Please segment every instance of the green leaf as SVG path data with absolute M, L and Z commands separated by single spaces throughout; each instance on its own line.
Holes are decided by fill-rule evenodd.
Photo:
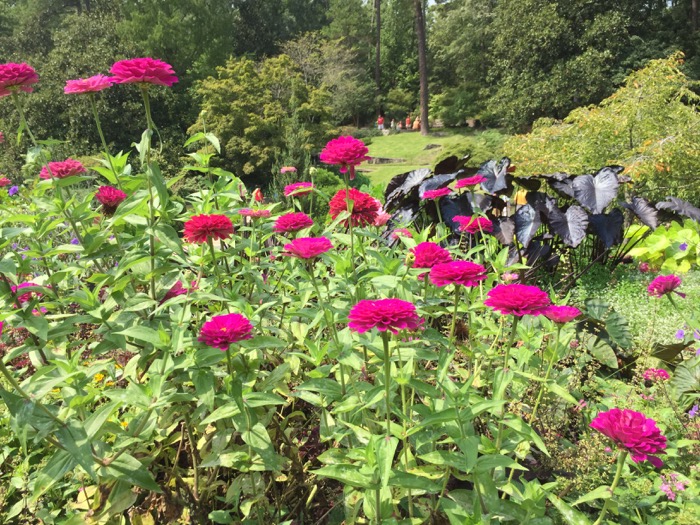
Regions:
M 430 493 L 439 493 L 442 489 L 442 485 L 431 480 L 425 477 L 397 470 L 392 470 L 389 480 L 389 486 L 418 490 L 423 490 Z
M 219 154 L 221 153 L 221 149 L 219 139 L 212 133 L 207 132 L 209 133 L 204 134 L 208 142 L 209 141 Z
M 72 456 L 67 451 L 59 450 L 52 455 L 44 467 L 38 472 L 30 501 L 35 502 L 56 483 L 61 480 L 66 473 L 74 468 L 78 464 Z
M 65 449 L 73 458 L 88 474 L 94 481 L 96 478 L 96 473 L 94 469 L 95 462 L 92 456 L 92 449 L 85 428 L 81 426 L 74 420 L 71 420 L 59 429 L 56 433 L 58 440 Z
M 127 453 L 123 453 L 115 460 L 106 467 L 101 467 L 102 473 L 116 480 L 125 482 L 153 492 L 162 493 L 160 487 L 155 481 L 149 469 L 143 465 L 140 461 Z
M 354 487 L 368 489 L 376 489 L 378 487 L 372 483 L 372 478 L 367 474 L 360 471 L 360 467 L 352 464 L 335 464 L 326 466 L 311 472 L 316 475 L 337 480 L 343 483 Z
M 578 499 L 571 506 L 575 506 L 598 499 L 608 499 L 612 497 L 612 492 L 609 486 L 600 486 L 595 489 L 589 492 Z
M 569 525 L 590 525 L 590 522 L 584 514 L 575 509 L 554 494 L 550 493 L 547 496 L 549 500 L 559 512 L 564 520 Z
M 136 326 L 132 326 L 121 331 L 115 332 L 117 334 L 127 336 L 127 337 L 152 344 L 155 348 L 160 348 L 163 346 L 158 331 L 142 325 L 138 325 Z

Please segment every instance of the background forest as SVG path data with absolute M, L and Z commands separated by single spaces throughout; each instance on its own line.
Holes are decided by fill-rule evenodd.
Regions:
M 257 185 L 265 185 L 272 171 L 284 164 L 303 165 L 340 126 L 371 126 L 379 112 L 396 119 L 419 114 L 419 85 L 417 13 L 425 14 L 430 118 L 449 126 L 463 126 L 469 118 L 487 127 L 499 127 L 509 131 L 527 131 L 538 117 L 562 118 L 575 108 L 600 102 L 621 86 L 625 77 L 654 58 L 666 57 L 678 50 L 685 52 L 684 73 L 691 79 L 700 78 L 697 1 L 509 0 L 241 0 L 0 0 L 0 60 L 30 62 L 43 78 L 29 103 L 30 124 L 38 135 L 66 141 L 66 156 L 98 143 L 87 106 L 61 96 L 65 80 L 106 72 L 114 59 L 138 56 L 151 56 L 169 61 L 181 79 L 174 89 L 156 92 L 153 107 L 164 140 L 182 145 L 188 133 L 206 128 L 221 138 L 223 151 L 219 164 Z M 97 102 L 104 121 L 110 123 L 107 139 L 119 150 L 127 150 L 140 127 L 138 94 L 113 89 Z M 19 168 L 21 148 L 9 141 L 0 162 L 0 172 Z M 0 125 L 6 136 L 18 127 L 9 104 L 0 108 Z M 184 164 L 180 158 L 159 159 L 174 173 Z

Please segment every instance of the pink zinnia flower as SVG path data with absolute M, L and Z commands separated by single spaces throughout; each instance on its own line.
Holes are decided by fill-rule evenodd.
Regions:
M 33 91 L 32 85 L 38 82 L 39 76 L 32 67 L 25 63 L 6 63 L 0 65 L 0 97 L 10 95 L 14 92 L 21 91 L 29 93 Z
M 556 323 L 563 324 L 570 322 L 582 313 L 578 308 L 565 305 L 552 305 L 545 308 L 542 313 L 549 319 Z
M 452 220 L 460 225 L 459 231 L 474 234 L 481 232 L 487 232 L 489 233 L 493 231 L 493 223 L 487 217 L 461 216 L 454 216 Z
M 312 192 L 314 188 L 313 183 L 309 182 L 298 182 L 285 186 L 284 191 L 284 195 L 285 197 L 305 195 Z
M 362 141 L 349 136 L 342 136 L 328 142 L 319 157 L 322 162 L 333 165 L 340 165 L 340 173 L 346 173 L 350 168 L 350 180 L 354 179 L 356 166 L 365 161 L 371 159 L 367 155 L 368 149 Z
M 645 262 L 641 262 L 639 265 L 639 271 L 642 273 L 648 273 L 651 269 L 649 263 Z
M 38 298 L 42 296 L 42 293 L 38 292 L 30 291 L 22 293 L 18 293 L 21 289 L 29 287 L 37 287 L 39 286 L 32 282 L 24 282 L 17 285 L 12 285 L 11 288 L 12 292 L 17 296 L 17 302 L 20 303 L 19 306 L 23 303 L 26 303 L 30 301 L 35 297 Z
M 109 216 L 113 215 L 119 204 L 127 198 L 127 194 L 119 189 L 109 186 L 100 186 L 95 196 L 96 199 L 102 204 L 104 213 Z
M 456 189 L 460 189 L 462 188 L 475 186 L 487 180 L 484 176 L 480 175 L 474 175 L 474 176 L 458 180 L 455 186 Z
M 11 180 L 8 178 L 4 176 L 0 177 L 0 187 L 4 187 L 12 184 Z
M 172 66 L 160 60 L 147 57 L 122 60 L 114 63 L 110 71 L 113 76 L 114 83 L 121 84 L 129 83 L 150 84 L 170 87 L 179 80 L 175 75 Z
M 86 172 L 86 170 L 82 163 L 76 160 L 69 158 L 64 161 L 48 162 L 48 170 L 45 165 L 40 172 L 40 179 L 48 179 L 55 178 L 60 179 L 80 174 Z
M 298 238 L 289 243 L 284 246 L 284 251 L 282 255 L 297 257 L 303 259 L 312 259 L 330 250 L 333 246 L 330 240 L 325 237 L 320 237 L 318 238 Z
M 417 314 L 415 306 L 409 302 L 398 299 L 381 299 L 379 300 L 362 300 L 352 307 L 348 316 L 350 329 L 359 333 L 363 333 L 375 328 L 382 332 L 388 330 L 395 334 L 402 330 L 415 330 L 422 326 L 423 321 Z
M 208 215 L 202 214 L 191 217 L 184 225 L 184 237 L 187 242 L 194 243 L 204 243 L 210 240 L 223 239 L 230 237 L 233 233 L 233 226 L 231 221 L 226 215 L 214 214 Z
M 380 208 L 380 209 L 374 222 L 373 225 L 377 227 L 381 227 L 387 224 L 387 223 L 391 218 L 391 214 L 387 213 L 387 212 Z
M 504 282 L 507 283 L 515 281 L 519 279 L 519 274 L 515 273 L 506 272 L 501 276 Z
M 350 188 L 349 193 L 344 189 L 338 191 L 332 198 L 329 203 L 329 214 L 333 220 L 341 213 L 348 210 L 347 196 L 352 202 L 352 210 L 350 218 L 343 221 L 343 225 L 347 227 L 350 221 L 353 226 L 358 226 L 362 227 L 372 225 L 376 219 L 380 209 L 380 203 L 371 196 L 354 188 Z
M 289 173 L 295 173 L 297 172 L 297 168 L 292 166 L 284 166 L 280 169 L 280 173 L 282 174 Z
M 273 228 L 275 232 L 284 233 L 295 232 L 313 225 L 313 220 L 307 214 L 300 212 L 296 213 L 288 213 L 281 216 L 276 220 Z
M 239 210 L 238 211 L 239 215 L 246 217 L 254 218 L 265 218 L 270 217 L 271 213 L 270 210 L 264 209 L 256 209 L 244 208 Z
M 682 297 L 686 297 L 684 293 L 677 292 L 676 290 L 681 284 L 681 279 L 675 275 L 669 275 L 667 276 L 658 276 L 650 283 L 647 289 L 649 295 L 655 297 L 661 297 L 671 293 L 675 293 Z
M 189 289 L 185 288 L 181 281 L 177 281 L 164 295 L 160 302 L 161 305 L 168 300 L 178 296 L 183 295 L 198 289 L 196 283 L 196 281 L 192 281 Z
M 403 228 L 396 228 L 391 234 L 391 238 L 395 240 L 402 236 L 408 237 L 412 237 L 412 234 L 410 230 Z
M 452 256 L 448 250 L 432 242 L 421 242 L 409 251 L 414 257 L 412 268 L 431 268 L 437 264 L 444 263 L 452 261 Z
M 422 198 L 424 200 L 429 200 L 438 199 L 445 196 L 450 195 L 452 192 L 451 188 L 446 188 L 424 191 Z
M 99 74 L 85 79 L 68 80 L 64 89 L 64 94 L 78 94 L 99 92 L 110 87 L 115 82 L 114 78 Z
M 599 413 L 589 425 L 609 438 L 616 444 L 619 449 L 629 451 L 635 464 L 648 459 L 656 468 L 663 466 L 663 462 L 652 454 L 661 454 L 666 447 L 666 437 L 662 435 L 653 419 L 646 418 L 644 414 L 630 410 L 614 408 L 606 412 Z
M 487 293 L 487 298 L 484 302 L 485 305 L 504 315 L 512 315 L 520 317 L 526 315 L 530 315 L 537 316 L 544 313 L 545 309 L 551 304 L 548 294 L 536 286 L 532 286 L 519 284 L 499 284 Z
M 485 280 L 487 276 L 486 270 L 482 265 L 468 261 L 452 261 L 434 265 L 431 269 L 429 276 L 432 283 L 439 287 L 446 286 L 450 284 L 461 285 L 469 287 L 478 286 L 479 282 Z
M 252 326 L 249 320 L 241 314 L 233 313 L 213 317 L 202 326 L 198 340 L 211 347 L 218 348 L 223 351 L 227 351 L 231 344 L 252 338 Z
M 669 373 L 665 369 L 648 368 L 643 374 L 643 379 L 651 381 L 664 381 L 670 379 Z

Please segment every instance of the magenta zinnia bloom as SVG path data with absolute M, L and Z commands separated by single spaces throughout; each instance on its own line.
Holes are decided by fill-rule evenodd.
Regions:
M 487 293 L 487 298 L 483 303 L 501 314 L 519 316 L 530 315 L 537 316 L 544 313 L 545 309 L 550 305 L 550 300 L 548 294 L 536 286 L 532 286 L 520 284 L 499 284 Z
M 570 322 L 582 313 L 578 308 L 564 305 L 552 305 L 545 308 L 542 313 L 549 319 L 556 323 L 563 324 Z
M 478 286 L 479 282 L 485 280 L 487 276 L 486 270 L 482 265 L 468 261 L 453 261 L 434 265 L 431 269 L 429 276 L 432 283 L 439 287 L 446 286 L 450 284 L 461 285 L 469 287 Z
M 96 199 L 102 204 L 104 213 L 107 215 L 113 215 L 119 204 L 127 198 L 127 194 L 119 189 L 109 186 L 100 186 L 95 196 Z
M 298 182 L 285 186 L 284 191 L 284 195 L 285 197 L 305 195 L 312 192 L 314 188 L 313 183 L 309 182 Z
M 295 232 L 313 225 L 313 220 L 306 214 L 302 212 L 290 213 L 282 215 L 276 220 L 273 228 L 275 232 L 282 233 Z
M 399 237 L 403 236 L 408 237 L 412 237 L 412 233 L 410 230 L 403 228 L 396 228 L 391 234 L 391 238 L 397 241 Z
M 454 216 L 452 220 L 460 225 L 459 231 L 474 234 L 481 232 L 493 232 L 493 223 L 487 217 L 461 216 Z
M 233 226 L 231 220 L 225 215 L 216 214 L 206 215 L 205 214 L 192 216 L 184 225 L 184 237 L 188 243 L 204 243 L 210 240 L 223 239 L 230 237 L 233 233 Z
M 9 95 L 17 91 L 23 91 L 29 93 L 33 91 L 32 85 L 38 82 L 39 76 L 32 67 L 25 63 L 6 63 L 0 65 L 0 97 Z
M 161 305 L 168 300 L 178 296 L 183 295 L 198 289 L 196 281 L 192 281 L 189 289 L 184 287 L 183 283 L 181 281 L 177 281 L 164 295 L 160 302 Z
M 68 80 L 64 89 L 64 94 L 78 94 L 99 92 L 110 87 L 115 82 L 114 78 L 99 74 L 85 79 Z
M 376 219 L 380 209 L 381 205 L 378 201 L 371 196 L 354 188 L 350 188 L 349 193 L 349 199 L 352 203 L 352 210 L 350 218 L 343 221 L 343 225 L 346 227 L 351 220 L 353 226 L 358 226 L 362 227 L 372 225 Z M 329 214 L 333 220 L 342 212 L 347 210 L 347 200 L 348 194 L 347 190 L 341 189 L 332 198 L 329 203 Z
M 452 256 L 448 250 L 432 242 L 421 242 L 409 251 L 414 257 L 412 268 L 431 268 L 437 264 L 442 263 L 446 263 L 452 261 Z
M 252 326 L 248 319 L 241 314 L 233 313 L 213 317 L 202 326 L 198 340 L 210 346 L 224 351 L 228 350 L 229 346 L 233 343 L 252 338 Z
M 415 306 L 409 302 L 398 299 L 381 299 L 379 300 L 362 300 L 352 307 L 348 316 L 350 329 L 359 333 L 364 333 L 375 327 L 381 332 L 388 330 L 395 334 L 402 330 L 415 330 L 422 326 L 423 320 L 417 315 Z
M 662 466 L 663 462 L 652 454 L 661 454 L 666 447 L 666 437 L 662 435 L 654 420 L 647 418 L 644 414 L 630 410 L 614 408 L 606 412 L 599 413 L 589 425 L 614 441 L 618 448 L 630 452 L 632 460 L 637 463 L 648 459 L 657 468 Z
M 330 240 L 325 237 L 320 237 L 318 238 L 298 238 L 289 243 L 284 246 L 284 251 L 282 255 L 297 257 L 303 259 L 312 259 L 330 250 L 333 246 Z
M 643 377 L 645 380 L 656 381 L 662 381 L 670 379 L 670 375 L 667 371 L 663 369 L 649 368 L 643 373 Z
M 319 157 L 322 162 L 333 165 L 340 165 L 340 173 L 346 173 L 350 168 L 350 180 L 354 180 L 355 172 L 354 167 L 371 158 L 367 155 L 368 149 L 362 141 L 349 136 L 342 136 L 328 142 Z
M 685 294 L 675 291 L 681 284 L 681 279 L 675 275 L 669 275 L 667 276 L 658 276 L 650 283 L 647 290 L 649 295 L 655 297 L 661 297 L 673 292 L 685 298 Z
M 113 76 L 114 82 L 119 84 L 132 83 L 149 84 L 165 86 L 171 86 L 179 80 L 175 75 L 172 66 L 160 60 L 147 57 L 145 58 L 139 58 L 123 60 L 114 63 L 110 71 Z
M 12 181 L 8 178 L 4 176 L 0 177 L 0 187 L 4 187 L 12 184 Z
M 456 189 L 460 189 L 462 188 L 475 186 L 487 180 L 484 176 L 480 175 L 474 175 L 474 176 L 458 180 L 455 186 Z
M 55 178 L 60 179 L 80 174 L 86 172 L 86 170 L 82 163 L 76 160 L 68 158 L 64 161 L 50 162 L 48 164 L 48 170 L 45 165 L 40 172 L 40 179 L 48 179 Z
M 12 285 L 11 288 L 12 292 L 17 296 L 17 302 L 21 304 L 22 303 L 26 303 L 30 301 L 35 297 L 38 298 L 42 296 L 42 293 L 38 292 L 29 291 L 24 293 L 18 293 L 21 289 L 29 287 L 38 287 L 38 285 L 32 282 L 24 282 L 17 285 Z
M 438 199 L 445 196 L 450 195 L 453 191 L 449 188 L 441 188 L 443 189 L 429 190 L 424 192 L 422 198 L 423 200 L 427 200 Z
M 265 218 L 270 217 L 271 213 L 270 210 L 264 209 L 256 209 L 244 208 L 239 210 L 238 211 L 239 215 L 246 217 L 254 218 Z
M 391 219 L 392 215 L 380 208 L 379 212 L 378 212 L 374 222 L 373 225 L 377 227 L 380 227 L 386 225 L 389 220 Z

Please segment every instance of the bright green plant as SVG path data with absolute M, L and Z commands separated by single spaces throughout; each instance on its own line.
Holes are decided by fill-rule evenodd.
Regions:
M 700 254 L 700 230 L 697 222 L 687 218 L 683 223 L 673 221 L 667 226 L 663 226 L 648 234 L 638 246 L 629 251 L 629 255 L 647 264 L 652 268 L 664 273 L 685 273 L 697 265 L 697 261 Z M 649 229 L 643 226 L 636 226 L 637 230 Z

